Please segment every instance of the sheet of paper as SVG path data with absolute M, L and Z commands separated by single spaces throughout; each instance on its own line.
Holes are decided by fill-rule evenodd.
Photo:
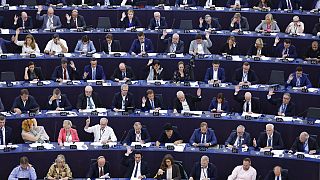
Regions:
M 282 118 L 284 122 L 285 121 L 288 122 L 292 121 L 292 117 L 276 116 L 273 118 L 277 119 L 278 118 Z
M 203 111 L 183 111 L 182 109 L 181 114 L 188 113 L 198 115 L 202 115 Z
M 168 110 L 159 110 L 159 113 L 162 114 L 167 114 L 168 112 Z M 156 110 L 151 110 L 148 112 L 152 113 Z
M 1 29 L 1 34 L 9 34 L 10 32 L 10 30 L 8 29 Z
M 242 61 L 242 57 L 241 59 L 240 56 L 232 56 L 232 60 L 235 61 Z
M 0 150 L 2 150 L 6 147 L 13 148 L 18 148 L 20 146 L 16 145 L 0 145 Z
M 153 57 L 157 56 L 157 53 L 148 53 L 148 56 Z
M 308 88 L 308 91 L 311 92 L 318 92 L 319 90 L 319 88 Z

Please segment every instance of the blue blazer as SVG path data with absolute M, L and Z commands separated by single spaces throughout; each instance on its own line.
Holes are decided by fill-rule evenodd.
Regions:
M 2 38 L 0 38 L 0 46 L 2 50 L 3 53 L 7 53 L 7 46 L 11 44 L 11 41 L 6 40 Z
M 130 129 L 124 141 L 122 142 L 125 143 L 128 145 L 129 145 L 133 142 L 135 142 L 135 131 L 134 129 Z M 146 128 L 142 128 L 141 131 L 141 139 L 146 143 L 150 141 L 151 139 L 150 135 L 147 129 Z
M 195 129 L 189 141 L 189 142 L 192 146 L 193 143 L 201 143 L 201 136 L 202 134 L 200 128 L 196 128 L 198 129 Z M 215 135 L 214 130 L 213 130 L 209 128 L 207 131 L 206 136 L 206 142 L 211 144 L 212 146 L 217 144 L 217 139 Z
M 204 82 L 206 83 L 213 78 L 213 67 L 209 68 L 208 68 L 205 75 Z M 220 68 L 219 66 L 218 71 L 218 79 L 222 81 L 220 82 L 225 82 L 225 72 L 224 68 Z
M 37 13 L 36 18 L 36 20 L 41 21 L 43 21 L 41 28 L 42 29 L 46 29 L 47 22 L 49 18 L 47 14 L 45 14 L 41 16 L 39 16 L 41 15 Z M 62 24 L 61 25 L 60 17 L 56 15 L 53 15 L 53 24 L 54 28 L 61 28 Z
M 136 55 L 137 54 L 141 53 L 141 48 L 140 43 L 138 39 L 135 39 L 133 42 L 129 51 L 130 55 L 133 51 Z M 145 38 L 145 43 L 144 41 L 145 47 L 145 52 L 150 53 L 154 52 L 154 48 L 151 40 L 147 38 Z
M 74 52 L 78 53 L 82 52 L 83 46 L 84 45 L 82 41 L 80 40 L 79 40 L 76 45 L 75 50 L 74 48 Z M 87 51 L 87 52 L 91 53 L 95 53 L 96 51 L 96 47 L 95 49 L 93 42 L 91 40 L 88 42 Z
M 289 58 L 295 58 L 297 57 L 297 53 L 296 48 L 294 45 L 290 45 L 288 55 L 289 53 Z M 275 56 L 278 57 L 282 57 L 282 52 L 284 49 L 284 44 L 282 43 L 283 44 L 279 44 L 275 49 Z
M 187 0 L 187 4 L 193 6 L 197 5 L 196 4 L 195 0 Z M 175 4 L 178 5 L 183 4 L 183 0 L 176 0 Z
M 225 143 L 225 145 L 229 145 L 227 144 L 233 145 L 235 142 L 237 138 L 237 133 L 234 129 L 234 131 L 232 131 Z M 243 137 L 242 145 L 243 144 L 244 144 L 248 146 L 251 146 L 251 138 L 249 133 L 248 132 L 244 132 Z
M 104 71 L 102 66 L 101 65 L 97 65 L 96 70 L 96 75 L 95 80 L 104 80 L 106 79 Z M 86 80 L 92 80 L 92 70 L 91 65 L 86 65 L 84 69 L 84 73 L 85 72 L 89 73 L 87 77 L 83 79 Z
M 240 0 L 240 3 L 241 7 L 248 7 L 248 1 L 246 0 Z M 232 4 L 233 6 L 235 4 L 235 0 L 228 0 L 226 6 L 230 8 Z
M 213 109 L 217 109 L 217 104 L 218 104 L 216 100 L 217 99 L 213 99 L 210 104 L 209 107 L 209 111 L 211 111 Z M 224 101 L 224 102 L 221 107 L 221 109 L 225 112 L 229 112 L 229 105 L 228 101 Z
M 312 86 L 312 85 L 309 79 L 307 74 L 303 73 L 302 76 L 301 78 L 300 76 L 300 87 L 302 87 L 306 86 L 307 88 L 311 88 Z M 297 78 L 296 77 L 295 73 L 292 73 L 294 77 L 293 78 L 289 84 L 287 83 L 286 82 L 286 87 L 290 86 L 292 87 L 296 87 Z

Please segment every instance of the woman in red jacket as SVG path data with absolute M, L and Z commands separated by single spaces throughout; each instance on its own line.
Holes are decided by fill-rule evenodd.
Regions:
M 69 120 L 64 120 L 63 123 L 63 128 L 60 129 L 58 140 L 59 145 L 62 146 L 64 142 L 78 142 L 80 141 L 78 135 L 77 130 L 72 128 L 72 122 Z

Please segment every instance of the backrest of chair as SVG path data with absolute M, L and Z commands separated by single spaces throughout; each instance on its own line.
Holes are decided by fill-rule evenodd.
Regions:
M 102 28 L 107 29 L 111 28 L 110 18 L 108 17 L 99 17 L 98 20 L 97 28 Z
M 182 161 L 178 161 L 176 160 L 175 159 L 174 164 L 177 164 L 179 167 L 180 172 L 181 176 L 181 179 L 188 179 L 188 176 L 183 166 L 183 165 Z
M 179 29 L 188 30 L 189 30 L 193 29 L 192 20 L 180 20 L 180 25 Z
M 272 70 L 270 75 L 269 84 L 275 84 L 284 85 L 285 81 L 284 75 L 284 71 Z
M 15 76 L 14 72 L 1 72 L 1 81 L 15 81 Z
M 166 109 L 163 101 L 163 95 L 161 94 L 155 94 L 155 97 L 159 99 L 161 104 L 162 104 L 163 107 L 160 108 L 165 109 Z
M 307 113 L 307 118 L 309 118 L 320 119 L 320 108 L 314 107 L 309 107 Z

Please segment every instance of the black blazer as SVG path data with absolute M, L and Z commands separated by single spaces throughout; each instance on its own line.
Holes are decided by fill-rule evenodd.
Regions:
M 32 17 L 30 16 L 28 16 L 27 21 L 25 21 L 24 25 L 25 29 L 31 29 L 33 28 L 33 24 Z M 13 25 L 13 29 L 17 29 L 18 28 L 23 27 L 23 25 L 21 17 L 19 17 L 18 21 L 17 19 L 17 24 L 15 25 Z
M 131 80 L 135 80 L 136 78 L 134 73 L 131 67 L 130 66 L 126 66 L 126 77 L 130 79 Z M 111 80 L 113 80 L 113 81 L 117 78 L 121 80 L 123 80 L 122 73 L 119 68 L 116 68 L 114 71 L 112 77 L 111 75 Z
M 282 139 L 281 135 L 278 131 L 274 131 L 272 139 L 273 139 L 272 142 L 272 149 L 276 150 L 280 150 L 284 148 L 283 140 Z M 266 133 L 267 132 L 261 132 L 257 140 L 257 148 L 263 148 L 267 146 L 267 143 L 268 137 Z
M 170 37 L 171 38 L 164 39 L 163 42 L 165 46 L 165 53 L 170 53 L 170 47 L 172 43 L 172 38 Z M 177 44 L 175 53 L 181 54 L 179 53 L 184 53 L 184 41 L 180 40 L 179 41 Z
M 31 111 L 34 112 L 38 110 L 39 110 L 39 106 L 34 97 L 30 95 L 29 96 L 27 102 L 26 100 L 26 104 L 24 107 L 23 101 L 22 101 L 20 96 L 16 97 L 13 103 L 13 105 L 11 109 L 13 112 L 14 108 L 18 108 L 20 109 L 22 113 L 27 113 L 27 111 Z
M 114 52 L 121 52 L 121 48 L 120 41 L 118 40 L 112 40 L 111 47 L 111 51 Z M 106 53 L 107 54 L 109 54 L 108 44 L 107 41 L 103 41 L 102 46 L 102 51 Z
M 91 163 L 90 168 L 87 174 L 87 178 L 97 178 L 101 177 L 99 175 L 99 168 L 97 162 L 96 162 L 92 164 Z M 104 174 L 110 173 L 109 174 L 110 178 L 111 177 L 110 170 L 110 166 L 109 162 L 106 162 L 104 168 L 103 166 L 103 170 Z
M 35 67 L 34 71 L 37 78 L 37 79 L 41 80 L 45 80 L 45 79 L 42 72 L 41 67 Z M 30 79 L 30 74 L 31 74 L 30 70 L 27 71 L 28 77 L 29 79 L 27 80 L 31 81 L 34 79 Z
M 141 23 L 139 19 L 135 16 L 134 16 L 131 23 L 132 23 L 131 27 L 141 27 Z M 123 21 L 120 21 L 120 28 L 129 28 L 129 21 L 128 17 L 125 17 Z
M 237 68 L 233 77 L 233 83 L 234 85 L 238 85 L 242 80 L 243 74 L 243 70 L 242 68 L 238 68 L 238 70 Z M 251 67 L 248 72 L 248 75 L 247 80 L 252 84 L 257 84 L 259 81 L 259 79 L 255 72 L 256 71 L 251 70 Z
M 76 108 L 79 109 L 86 109 L 87 105 L 87 98 L 85 94 L 83 93 L 78 96 L 77 101 Z M 96 108 L 101 108 L 102 106 L 101 100 L 98 94 L 99 93 L 93 92 L 92 93 L 92 98 L 94 102 Z
M 229 55 L 239 55 L 239 50 L 237 46 L 232 46 L 232 48 L 230 49 L 228 44 L 226 42 L 223 47 L 222 45 L 222 48 L 220 50 L 221 55 L 223 53 L 227 53 Z
M 320 33 L 320 23 L 319 23 L 315 24 L 315 25 L 312 32 L 312 33 L 315 37 L 319 31 Z
M 77 23 L 78 27 L 86 27 L 86 23 L 84 17 L 82 15 L 78 15 L 77 19 Z M 67 23 L 67 28 L 69 29 L 73 28 L 77 28 L 76 25 L 75 20 L 74 22 L 73 18 L 71 18 L 70 23 Z
M 12 137 L 12 128 L 11 127 L 5 126 L 5 142 L 6 146 L 8 143 L 12 143 L 13 138 Z M 0 139 L 4 138 L 2 136 L 2 134 L 1 132 Z
M 112 109 L 114 108 L 121 109 L 122 107 L 122 97 L 120 92 L 116 93 L 115 92 L 112 102 Z M 135 107 L 135 105 L 133 95 L 132 93 L 128 92 L 128 93 L 125 99 L 125 108 L 130 107 Z
M 245 31 L 249 31 L 249 24 L 247 18 L 242 16 L 240 21 L 241 29 L 241 30 Z M 231 24 L 229 28 L 230 30 L 231 31 L 232 31 L 236 29 L 239 29 L 239 25 L 240 24 L 236 23 L 235 22 L 234 27 L 231 27 Z
M 275 180 L 275 175 L 273 171 L 274 170 L 270 170 L 266 176 L 265 176 L 264 180 Z M 284 180 L 288 180 L 288 171 L 286 170 L 282 170 L 281 173 L 281 179 Z
M 177 164 L 173 164 L 172 169 L 172 179 L 176 180 L 180 180 L 181 179 L 181 175 L 179 167 Z M 157 175 L 156 178 L 159 179 L 167 179 L 166 174 L 166 170 L 164 170 L 164 173 L 160 176 Z
M 259 113 L 261 112 L 260 103 L 258 99 L 253 97 L 251 99 L 251 111 L 255 113 Z M 240 106 L 241 111 L 240 109 L 241 113 L 243 111 L 243 107 L 245 102 L 245 99 L 243 95 L 240 96 L 239 93 L 236 95 L 234 95 L 234 100 L 235 100 L 239 103 L 240 103 L 241 108 Z
M 294 103 L 290 101 L 286 108 L 285 115 L 286 116 L 294 116 L 295 114 L 295 105 Z M 271 97 L 272 98 L 268 99 L 269 100 L 267 101 L 273 105 L 275 105 L 277 109 L 276 114 L 277 116 L 278 112 L 278 111 L 281 106 L 283 101 L 282 102 L 282 98 L 274 99 Z
M 160 17 L 160 26 L 157 28 L 162 29 L 166 29 L 167 27 L 167 23 L 165 19 L 165 17 Z M 155 18 L 154 18 L 150 19 L 150 20 L 148 28 L 154 30 L 155 28 L 156 27 L 157 27 Z
M 61 99 L 58 100 L 59 102 L 59 106 L 60 108 L 64 108 L 64 110 L 69 111 L 67 110 L 72 110 L 72 106 L 70 102 L 65 94 L 61 94 Z M 54 100 L 50 106 L 49 101 L 52 95 L 51 94 L 48 98 L 48 102 L 47 106 L 48 110 L 55 110 L 57 108 L 57 104 L 56 102 L 57 100 Z
M 53 72 L 52 76 L 51 77 L 52 80 L 55 81 L 60 78 L 62 79 L 63 77 L 63 72 L 61 64 L 60 66 L 57 66 Z M 67 67 L 67 70 L 70 78 L 70 80 L 75 80 L 79 79 L 79 75 L 77 71 L 77 70 L 72 69 L 69 64 Z
M 197 97 L 187 94 L 186 93 L 185 98 L 188 104 L 191 111 L 195 111 L 196 109 L 195 103 L 201 101 L 201 97 Z M 179 112 L 184 108 L 182 108 L 182 104 L 177 97 L 174 101 L 173 109 L 177 109 L 178 113 Z
M 198 180 L 200 179 L 201 173 L 201 166 L 200 162 L 196 162 L 193 166 L 192 171 L 191 169 L 190 177 L 193 177 L 193 179 Z M 210 180 L 217 180 L 217 170 L 216 166 L 212 163 L 210 163 L 209 162 L 207 171 L 208 175 L 207 173 L 207 178 L 210 178 Z
M 126 167 L 124 175 L 124 178 L 130 178 L 133 172 L 135 166 L 135 162 L 134 157 L 130 156 L 126 156 L 124 155 L 122 159 L 122 160 L 121 164 Z M 146 161 L 142 160 L 141 161 L 141 172 L 142 176 L 146 176 L 147 178 L 150 177 L 149 169 L 148 167 L 148 163 Z
M 154 100 L 154 107 L 157 108 L 162 108 L 163 106 L 161 100 L 157 97 L 155 95 Z M 145 107 L 141 107 L 142 111 L 148 111 L 152 109 L 150 102 L 150 101 L 146 96 L 147 101 L 146 99 Z
M 127 143 L 125 144 L 129 145 L 133 142 L 135 142 L 135 131 L 134 129 L 130 129 L 126 137 L 123 142 L 123 143 Z M 146 128 L 142 128 L 141 131 L 141 140 L 142 140 L 146 143 L 150 141 L 151 139 L 150 135 L 147 129 Z
M 304 152 L 303 143 L 300 142 L 299 137 L 297 137 L 292 146 L 291 149 L 294 152 Z M 317 142 L 314 138 L 310 137 L 308 139 L 308 143 L 309 151 L 312 150 L 316 150 L 317 155 L 319 152 L 319 147 Z
M 251 56 L 255 56 L 257 53 L 257 49 L 254 44 L 252 45 L 251 46 L 249 50 L 248 49 L 247 55 Z M 261 51 L 261 55 L 268 56 L 269 56 L 268 52 L 267 47 L 264 46 Z
M 225 143 L 225 145 L 229 145 L 227 144 L 233 145 L 235 142 L 238 136 L 236 131 L 235 131 L 231 132 L 231 133 Z M 242 137 L 243 139 L 242 144 L 244 144 L 248 146 L 251 146 L 251 138 L 249 133 L 248 132 L 244 132 L 243 136 Z

